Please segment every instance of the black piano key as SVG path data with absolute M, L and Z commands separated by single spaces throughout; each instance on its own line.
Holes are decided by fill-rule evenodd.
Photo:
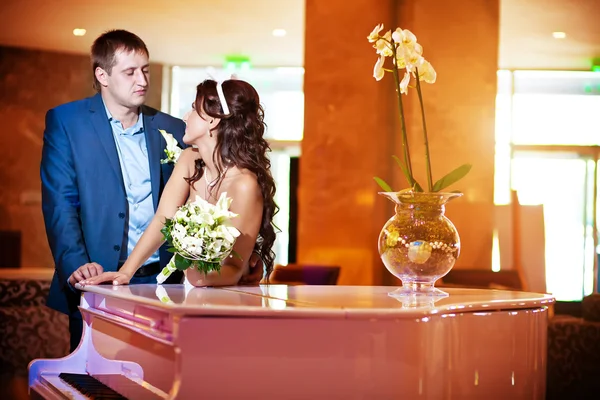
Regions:
M 64 373 L 60 373 L 59 377 L 68 384 L 72 386 L 83 394 L 94 400 L 110 399 L 123 400 L 128 400 L 120 394 L 90 375 L 84 374 Z

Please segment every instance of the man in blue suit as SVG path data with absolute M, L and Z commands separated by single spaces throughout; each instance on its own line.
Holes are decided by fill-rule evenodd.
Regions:
M 151 220 L 157 207 L 161 192 L 173 169 L 173 162 L 168 162 L 165 152 L 166 142 L 159 130 L 163 130 L 172 135 L 183 149 L 184 122 L 144 105 L 149 87 L 149 53 L 143 41 L 135 34 L 122 30 L 112 30 L 98 37 L 91 48 L 91 54 L 94 77 L 94 86 L 98 92 L 95 96 L 56 107 L 47 112 L 41 166 L 42 192 L 42 206 L 47 235 L 55 262 L 55 270 L 47 306 L 69 315 L 70 345 L 72 351 L 79 345 L 83 323 L 79 312 L 80 292 L 73 287 L 78 282 L 106 271 L 118 271 Z M 130 283 L 156 283 L 156 276 L 171 257 L 164 246 L 136 272 Z M 259 281 L 263 270 L 256 265 L 249 281 Z M 180 283 L 183 276 L 174 273 L 167 283 Z M 257 264 L 257 258 L 249 260 L 251 265 Z

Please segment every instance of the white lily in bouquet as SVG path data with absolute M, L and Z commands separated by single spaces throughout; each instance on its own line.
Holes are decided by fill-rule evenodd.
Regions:
M 171 247 L 167 250 L 175 254 L 157 277 L 157 282 L 162 283 L 176 270 L 185 270 L 189 268 L 195 268 L 201 272 L 207 273 L 213 271 L 220 271 L 221 263 L 226 257 L 236 255 L 232 248 L 240 232 L 231 223 L 231 219 L 238 215 L 228 210 L 232 200 L 224 191 L 214 205 L 196 195 L 196 200 L 180 207 L 173 217 L 166 220 L 164 226 L 161 231 Z

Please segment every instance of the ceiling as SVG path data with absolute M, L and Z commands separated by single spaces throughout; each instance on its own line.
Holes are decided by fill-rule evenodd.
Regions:
M 221 65 L 226 55 L 246 55 L 255 66 L 303 66 L 305 0 L 106 0 L 99 2 L 76 0 L 61 0 L 57 2 L 45 0 L 0 0 L 0 44 L 4 45 L 87 54 L 94 38 L 106 30 L 117 27 L 130 30 L 142 37 L 149 47 L 152 60 L 172 65 Z M 600 0 L 501 0 L 499 67 L 514 69 L 589 69 L 592 57 L 600 57 L 600 23 L 596 23 L 600 12 Z M 76 38 L 72 33 L 73 28 L 86 28 L 87 35 Z M 283 27 L 288 33 L 283 37 L 273 37 L 272 30 Z M 553 31 L 565 31 L 568 37 L 561 40 L 552 38 Z
M 101 1 L 79 0 L 0 0 L 0 44 L 13 46 L 87 54 L 94 39 L 106 30 L 118 28 L 129 30 L 140 36 L 147 43 L 152 61 L 176 65 L 223 65 L 225 55 L 242 55 L 250 57 L 251 64 L 259 66 L 302 66 L 304 54 L 304 0 L 105 0 Z M 88 31 L 84 37 L 75 37 L 72 32 L 74 28 L 84 28 Z M 285 37 L 273 37 L 272 31 L 278 28 L 286 29 L 287 33 Z
M 600 16 L 600 0 L 501 0 L 499 67 L 510 69 L 538 69 L 589 70 L 593 58 L 600 57 L 600 24 L 597 20 Z M 551 34 L 556 31 L 566 32 L 567 37 L 563 39 L 555 39 Z

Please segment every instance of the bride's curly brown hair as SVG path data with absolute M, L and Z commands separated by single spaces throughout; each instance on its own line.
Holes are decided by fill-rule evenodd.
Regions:
M 255 174 L 262 193 L 263 201 L 263 208 L 261 224 L 255 250 L 261 257 L 264 264 L 267 279 L 273 268 L 275 254 L 272 249 L 276 236 L 273 219 L 279 208 L 274 200 L 276 188 L 270 169 L 271 163 L 266 153 L 271 150 L 268 143 L 264 138 L 265 129 L 264 112 L 259 100 L 259 95 L 253 87 L 245 81 L 233 79 L 224 81 L 221 86 L 230 112 L 225 115 L 220 102 L 215 81 L 208 79 L 198 85 L 194 108 L 199 114 L 201 109 L 208 116 L 220 119 L 217 129 L 216 146 L 212 157 L 219 177 L 226 166 L 234 166 L 247 169 Z M 197 160 L 195 166 L 195 174 L 187 180 L 192 185 L 202 177 L 204 169 L 204 160 Z M 220 182 L 212 188 L 218 190 Z

